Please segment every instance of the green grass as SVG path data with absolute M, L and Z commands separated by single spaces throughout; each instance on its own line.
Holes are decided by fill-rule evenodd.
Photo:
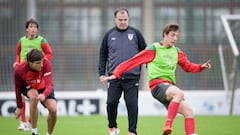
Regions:
M 62 116 L 58 117 L 58 120 L 54 131 L 54 135 L 108 135 L 107 121 L 107 117 L 101 115 L 83 116 L 68 116 L 64 117 Z M 196 116 L 196 132 L 200 135 L 236 135 L 240 133 L 240 116 Z M 164 116 L 140 116 L 138 122 L 138 126 L 137 130 L 139 135 L 160 135 L 164 124 L 165 118 Z M 18 131 L 17 128 L 20 120 L 15 120 L 14 117 L 4 117 L 0 116 L 0 130 L 1 134 L 8 135 L 29 135 L 32 133 L 29 131 Z M 184 127 L 183 120 L 184 120 L 182 116 L 178 116 L 174 122 L 173 127 L 173 135 L 184 135 Z M 127 135 L 127 117 L 123 116 L 118 116 L 118 125 L 121 130 L 120 135 Z M 39 117 L 38 125 L 39 135 L 46 135 L 46 117 Z

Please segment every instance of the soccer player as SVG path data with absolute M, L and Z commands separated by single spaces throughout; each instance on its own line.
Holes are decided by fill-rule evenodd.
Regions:
M 48 129 L 47 131 L 47 135 L 51 135 L 53 131 L 57 119 L 56 106 L 56 100 L 54 96 L 52 76 L 52 66 L 49 60 L 46 59 L 41 51 L 37 49 L 32 49 L 27 55 L 27 61 L 22 62 L 15 68 L 14 75 L 15 90 L 17 107 L 15 111 L 15 118 L 19 118 L 23 112 L 23 109 L 22 94 L 28 98 L 29 98 L 30 104 L 30 114 L 32 126 L 32 135 L 38 135 L 37 123 L 38 119 L 38 109 L 37 105 L 39 101 L 40 102 L 48 109 L 49 115 L 48 113 L 47 125 Z
M 20 38 L 17 45 L 16 53 L 16 57 L 15 61 L 13 65 L 14 69 L 20 63 L 25 60 L 26 60 L 26 56 L 30 49 L 36 48 L 43 51 L 45 55 L 45 59 L 46 58 L 49 60 L 51 60 L 53 56 L 52 54 L 52 50 L 49 44 L 45 38 L 39 35 L 37 35 L 39 25 L 37 21 L 33 19 L 29 19 L 31 20 L 26 21 L 25 26 L 26 31 L 26 35 Z M 20 130 L 30 130 L 31 128 L 31 121 L 30 116 L 27 123 L 26 121 L 25 110 L 26 105 L 24 95 L 22 99 L 23 105 L 23 112 L 21 116 L 21 120 L 20 124 L 18 128 Z
M 128 10 L 124 8 L 119 8 L 114 11 L 115 21 L 116 26 L 109 30 L 105 35 L 102 42 L 100 50 L 99 67 L 99 78 L 100 82 L 104 83 L 104 79 L 105 75 L 112 75 L 113 71 L 117 65 L 126 60 L 132 57 L 139 52 L 144 49 L 145 49 L 146 45 L 145 41 L 141 33 L 136 29 L 128 25 L 129 15 Z M 129 131 L 128 135 L 137 135 L 136 127 L 137 129 L 138 109 L 138 92 L 140 76 L 141 69 L 140 65 L 132 70 L 122 75 L 121 78 L 115 80 L 109 81 L 108 87 L 107 102 L 107 106 L 108 124 L 110 135 L 117 135 L 119 131 L 117 127 L 117 120 L 116 122 L 117 115 L 117 111 L 119 100 L 124 91 L 124 98 L 126 105 L 128 113 L 128 131 Z
M 163 41 L 153 43 L 147 46 L 147 48 L 136 55 L 132 58 L 122 63 L 113 71 L 113 75 L 104 78 L 104 80 L 112 80 L 120 78 L 123 73 L 141 64 L 147 63 L 147 67 L 149 84 L 151 92 L 153 97 L 160 102 L 167 108 L 168 112 L 164 128 L 163 129 L 163 135 L 167 135 L 171 134 L 172 130 L 172 124 L 177 114 L 178 113 L 182 114 L 185 119 L 185 131 L 186 135 L 195 135 L 195 122 L 193 113 L 190 107 L 184 99 L 184 92 L 180 88 L 176 86 L 175 73 L 176 68 L 177 64 L 181 66 L 184 71 L 194 73 L 203 71 L 203 70 L 212 68 L 209 60 L 202 64 L 198 64 L 190 62 L 187 58 L 186 54 L 178 48 L 175 45 L 180 33 L 180 29 L 178 24 L 172 23 L 168 23 L 170 24 L 166 24 L 163 30 Z

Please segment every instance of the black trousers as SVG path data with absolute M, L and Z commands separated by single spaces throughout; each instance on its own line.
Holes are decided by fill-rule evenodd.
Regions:
M 110 80 L 108 85 L 107 104 L 108 123 L 108 127 L 110 128 L 117 127 L 117 120 L 116 122 L 118 106 L 119 100 L 123 92 L 124 94 L 124 98 L 126 105 L 128 113 L 128 130 L 131 132 L 137 133 L 136 132 L 138 117 L 138 95 L 139 83 L 139 79 L 117 79 L 113 80 Z

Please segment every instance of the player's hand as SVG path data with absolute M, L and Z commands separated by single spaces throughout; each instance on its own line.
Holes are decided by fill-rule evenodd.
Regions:
M 105 75 L 101 76 L 100 75 L 99 79 L 102 84 L 105 84 L 106 81 L 116 79 L 116 76 L 113 75 L 109 76 L 103 76 Z
M 105 78 L 106 76 L 105 75 L 101 75 L 99 78 L 99 81 L 103 84 L 105 84 Z
M 13 64 L 13 68 L 14 68 L 20 64 L 18 62 L 14 62 Z
M 40 94 L 39 93 L 38 98 L 40 101 L 44 101 L 46 98 L 44 94 Z
M 118 78 L 114 75 L 109 76 L 104 78 L 105 81 L 110 80 L 112 80 Z
M 205 69 L 210 69 L 211 67 L 211 61 L 209 60 L 200 66 L 202 67 L 200 68 Z
M 21 116 L 22 112 L 22 108 L 16 108 L 15 113 L 15 118 L 17 119 Z

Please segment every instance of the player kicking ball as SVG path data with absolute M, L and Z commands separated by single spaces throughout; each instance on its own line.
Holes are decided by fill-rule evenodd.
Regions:
M 139 65 L 143 64 L 147 64 L 148 77 L 150 89 L 153 97 L 160 102 L 166 107 L 168 112 L 167 116 L 163 130 L 163 135 L 170 135 L 172 132 L 172 125 L 175 118 L 178 112 L 184 116 L 184 123 L 185 131 L 186 135 L 196 135 L 195 130 L 195 121 L 193 111 L 184 99 L 184 92 L 178 87 L 176 85 L 175 73 L 177 65 L 187 72 L 197 73 L 207 69 L 211 68 L 210 60 L 202 64 L 197 64 L 190 62 L 187 58 L 186 54 L 174 45 L 179 37 L 180 31 L 179 25 L 174 23 L 169 23 L 171 24 L 166 24 L 162 32 L 163 36 L 163 40 L 152 44 L 147 46 L 147 48 L 137 54 L 132 58 L 124 62 L 117 66 L 112 75 L 103 79 L 106 80 L 112 80 L 117 78 L 121 78 L 121 75 L 125 72 Z

